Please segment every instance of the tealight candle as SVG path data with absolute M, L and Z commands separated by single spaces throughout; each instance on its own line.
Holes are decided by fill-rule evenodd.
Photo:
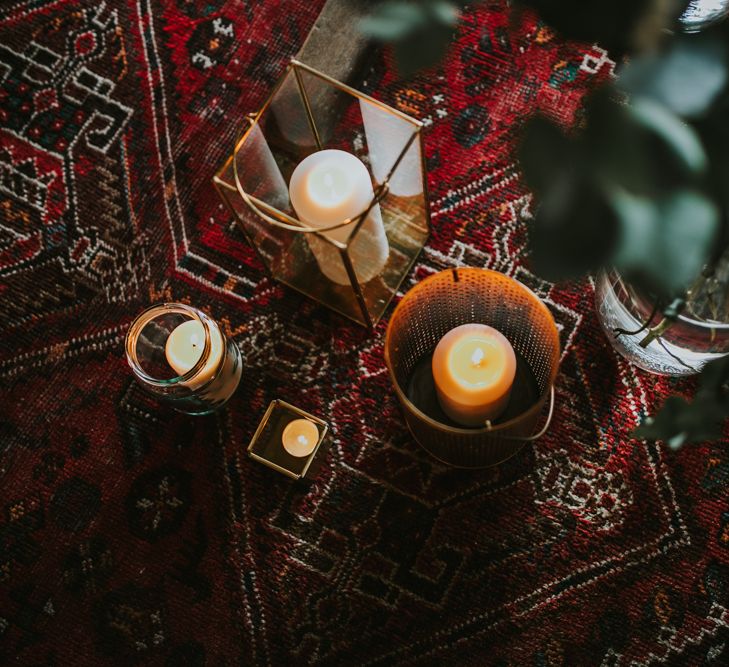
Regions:
M 316 425 L 308 419 L 297 419 L 290 422 L 285 428 L 282 435 L 282 444 L 285 450 L 291 455 L 295 457 L 304 457 L 310 455 L 318 443 L 320 434 Z
M 312 227 L 327 227 L 355 217 L 367 209 L 374 197 L 374 193 L 369 173 L 364 163 L 355 156 L 342 150 L 328 149 L 316 152 L 305 158 L 295 169 L 291 177 L 289 188 L 291 202 L 300 220 Z M 374 204 L 349 248 L 349 253 L 357 280 L 362 283 L 368 282 L 382 271 L 389 255 L 389 248 L 382 220 L 379 204 Z M 350 280 L 338 248 L 310 232 L 305 236 L 322 272 L 333 282 L 344 285 L 349 284 Z M 356 225 L 356 221 L 343 227 L 324 232 L 324 237 L 345 244 Z
M 205 330 L 201 321 L 195 320 L 188 320 L 176 327 L 168 336 L 165 347 L 166 360 L 178 376 L 182 376 L 193 368 L 202 355 L 205 345 Z M 194 377 L 184 383 L 192 389 L 198 388 L 210 380 L 215 374 L 219 367 L 222 358 L 224 345 L 221 333 L 217 327 L 209 325 L 208 329 L 210 334 L 210 350 L 204 365 Z
M 496 419 L 506 408 L 516 372 L 516 360 L 514 350 L 505 336 L 495 329 L 486 325 L 473 323 L 459 326 L 448 332 L 437 344 L 432 361 L 432 368 L 438 400 L 444 412 L 454 421 L 465 426 L 483 426 L 486 421 Z

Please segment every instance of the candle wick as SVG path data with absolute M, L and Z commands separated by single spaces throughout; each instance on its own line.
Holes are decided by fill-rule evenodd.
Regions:
M 481 366 L 485 356 L 483 349 L 479 347 L 475 349 L 471 357 L 471 361 L 474 366 Z

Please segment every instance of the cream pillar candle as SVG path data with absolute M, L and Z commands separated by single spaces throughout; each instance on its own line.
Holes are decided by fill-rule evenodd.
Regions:
M 488 325 L 473 323 L 459 326 L 451 330 L 441 339 L 436 347 L 432 361 L 432 368 L 438 400 L 445 413 L 454 421 L 465 426 L 483 426 L 486 421 L 497 418 L 506 408 L 516 372 L 516 358 L 512 346 L 503 334 Z
M 221 366 L 224 354 L 224 342 L 223 337 L 216 323 L 210 322 L 208 326 L 210 338 L 210 350 L 203 366 L 193 377 L 183 383 L 193 391 L 204 386 L 219 373 L 220 381 L 203 390 L 205 398 L 209 400 L 226 400 L 236 389 L 240 379 L 242 368 L 233 358 L 227 358 L 225 364 Z M 168 337 L 165 347 L 166 360 L 178 376 L 182 376 L 193 368 L 203 354 L 205 343 L 205 329 L 199 320 L 188 320 L 175 328 Z
M 237 357 L 225 352 L 225 340 L 216 322 L 209 320 L 208 325 L 210 347 L 208 355 L 201 369 L 191 378 L 182 383 L 193 391 L 202 388 L 202 395 L 206 400 L 219 401 L 226 401 L 237 388 L 242 374 L 242 367 Z M 168 363 L 179 376 L 183 376 L 195 366 L 202 356 L 205 345 L 205 329 L 199 320 L 188 320 L 179 325 L 169 334 L 165 346 L 165 354 Z
M 303 160 L 295 169 L 290 180 L 289 189 L 292 205 L 301 221 L 313 227 L 326 227 L 356 216 L 366 210 L 375 195 L 367 167 L 355 156 L 342 150 L 328 149 L 314 153 Z M 383 225 L 380 207 L 375 204 L 349 247 L 349 253 L 357 279 L 361 283 L 366 283 L 381 272 L 389 257 L 389 248 Z M 344 285 L 351 283 L 338 248 L 313 234 L 306 234 L 307 241 L 323 273 L 333 282 Z M 355 221 L 350 225 L 323 233 L 327 238 L 340 242 L 346 242 L 355 226 Z
M 177 326 L 170 334 L 165 345 L 166 358 L 168 362 L 178 375 L 182 376 L 192 369 L 203 354 L 205 343 L 205 331 L 202 323 L 196 320 L 189 320 Z M 195 389 L 203 385 L 213 377 L 221 362 L 223 351 L 223 340 L 218 328 L 209 327 L 210 337 L 210 351 L 204 365 L 197 374 L 186 383 L 191 389 Z

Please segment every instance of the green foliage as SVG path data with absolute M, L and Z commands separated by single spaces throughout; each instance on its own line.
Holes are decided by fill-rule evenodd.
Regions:
M 519 157 L 527 181 L 537 196 L 539 207 L 530 240 L 535 270 L 549 279 L 557 280 L 574 278 L 601 266 L 611 265 L 667 299 L 684 291 L 700 272 L 709 255 L 717 232 L 719 217 L 718 207 L 700 190 L 701 176 L 706 167 L 706 156 L 697 134 L 672 114 L 652 101 L 645 100 L 635 107 L 622 105 L 611 95 L 600 94 L 588 103 L 588 123 L 582 132 L 569 136 L 551 121 L 539 116 L 530 120 L 525 129 Z
M 655 0 L 513 0 L 514 6 L 535 9 L 543 21 L 555 30 L 564 38 L 590 43 L 599 43 L 616 56 L 633 50 L 639 37 L 641 24 L 651 12 L 657 9 Z M 672 13 L 668 14 L 664 20 L 670 22 L 677 17 L 688 4 L 689 0 L 680 0 L 675 3 Z
M 685 293 L 705 267 L 727 250 L 729 232 L 727 184 L 729 180 L 729 96 L 726 49 L 720 37 L 705 35 L 675 38 L 661 53 L 635 57 L 622 71 L 616 87 L 608 86 L 587 103 L 585 127 L 570 137 L 544 118 L 533 118 L 527 125 L 520 152 L 522 168 L 540 203 L 530 241 L 536 270 L 555 280 L 575 277 L 602 266 L 612 266 L 669 305 L 663 309 L 666 325 L 678 316 L 676 304 L 685 304 Z M 670 397 L 656 417 L 647 419 L 634 435 L 639 437 L 664 440 L 675 449 L 686 443 L 720 438 L 722 425 L 729 413 L 729 356 L 708 364 L 701 373 L 699 390 L 691 403 L 679 397 Z
M 722 424 L 729 412 L 729 356 L 708 363 L 701 374 L 699 388 L 694 398 L 690 403 L 680 397 L 674 396 L 669 397 L 655 417 L 650 417 L 633 433 L 636 437 L 666 441 L 669 446 L 676 449 L 687 443 L 718 439 L 722 437 Z
M 652 33 L 653 37 L 670 24 L 685 10 L 691 0 L 674 0 L 670 5 L 671 10 L 655 20 L 650 20 L 662 6 L 659 0 L 528 0 L 511 0 L 515 10 L 527 9 L 536 10 L 540 17 L 563 37 L 589 43 L 598 43 L 609 50 L 616 59 L 646 41 L 644 33 Z M 392 44 L 401 75 L 407 79 L 419 70 L 433 66 L 440 62 L 453 36 L 460 11 L 479 0 L 384 0 L 373 7 L 372 13 L 361 21 L 360 28 L 363 33 L 381 41 Z
M 640 47 L 650 47 L 624 64 L 616 83 L 604 86 L 586 102 L 584 126 L 569 135 L 551 120 L 538 116 L 525 122 L 519 154 L 522 170 L 538 201 L 537 215 L 529 238 L 535 272 L 551 280 L 577 278 L 600 267 L 614 266 L 627 278 L 652 293 L 663 306 L 664 323 L 670 325 L 686 302 L 686 291 L 705 265 L 717 260 L 729 246 L 729 71 L 727 60 L 729 22 L 705 34 L 675 37 L 656 50 L 663 30 L 684 11 L 690 0 L 678 0 L 671 4 L 656 0 L 511 0 L 514 9 L 534 8 L 543 20 L 565 38 L 601 43 L 616 60 Z M 363 32 L 392 45 L 403 76 L 439 62 L 452 38 L 459 12 L 470 0 L 384 0 L 362 24 Z M 729 413 L 729 357 L 708 364 L 702 373 L 699 391 L 692 403 L 671 396 L 659 414 L 643 423 L 636 435 L 666 440 L 671 446 L 720 436 L 720 424 Z
M 448 0 L 421 0 L 417 2 L 409 2 L 405 0 L 386 0 L 375 7 L 372 14 L 361 20 L 360 27 L 363 33 L 382 41 L 392 43 L 399 71 L 403 77 L 408 78 L 421 69 L 433 66 L 441 61 L 447 47 L 452 39 L 459 14 L 459 8 L 469 2 L 452 2 Z
M 528 121 L 520 150 L 521 167 L 540 204 L 531 240 L 535 268 L 554 280 L 572 278 L 609 264 L 666 301 L 686 291 L 711 256 L 717 240 L 723 235 L 720 225 L 726 205 L 725 195 L 712 192 L 709 153 L 700 132 L 674 111 L 680 108 L 709 119 L 714 112 L 713 105 L 726 95 L 727 70 L 723 46 L 704 38 L 675 39 L 663 59 L 638 57 L 625 67 L 619 80 L 629 83 L 629 92 L 608 85 L 586 103 L 586 126 L 572 136 L 564 133 L 553 122 L 538 117 Z M 689 99 L 670 91 L 671 86 L 690 78 Z
M 659 141 L 663 142 L 681 166 L 685 169 L 688 176 L 703 172 L 706 167 L 706 155 L 696 132 L 666 107 L 647 98 L 636 97 L 629 102 L 628 110 L 636 123 L 650 133 L 654 134 Z
M 538 222 L 531 231 L 530 242 L 534 267 L 537 273 L 549 279 L 567 279 L 581 276 L 592 267 L 606 262 L 616 246 L 619 232 L 616 216 L 601 193 L 597 176 L 593 172 L 582 143 L 566 136 L 554 123 L 538 115 L 527 125 L 520 153 L 520 163 L 529 183 L 539 199 Z
M 673 46 L 667 53 L 654 53 L 641 57 L 621 72 L 619 78 L 619 86 L 634 99 L 649 98 L 679 116 L 696 117 L 705 113 L 723 89 L 727 81 L 726 48 L 719 41 L 697 37 L 677 38 Z
M 669 294 L 680 294 L 694 281 L 706 263 L 717 228 L 718 212 L 713 202 L 702 194 L 688 189 L 683 189 L 659 198 L 639 197 L 620 190 L 612 193 L 611 200 L 620 222 L 620 242 L 618 250 L 611 262 L 625 274 L 642 275 L 643 279 L 659 285 Z

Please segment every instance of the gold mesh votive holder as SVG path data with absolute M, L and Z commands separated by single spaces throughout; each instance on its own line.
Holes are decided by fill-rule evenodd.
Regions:
M 327 422 L 299 408 L 280 399 L 274 399 L 269 405 L 247 449 L 250 458 L 271 468 L 293 479 L 312 479 L 318 471 L 326 453 L 323 444 L 329 429 Z M 305 419 L 315 424 L 320 435 L 312 450 L 307 456 L 299 457 L 291 455 L 283 446 L 283 435 L 286 428 L 290 423 L 299 419 Z
M 430 225 L 421 132 L 422 123 L 294 59 L 259 112 L 241 118 L 241 129 L 232 154 L 213 178 L 217 190 L 234 215 L 244 235 L 272 277 L 362 325 L 375 326 L 429 237 Z M 352 154 L 365 164 L 372 187 L 371 201 L 360 211 L 344 220 L 322 224 L 300 221 L 289 197 L 289 185 L 296 165 L 313 153 L 331 148 Z
M 416 441 L 432 455 L 443 462 L 461 467 L 476 468 L 498 464 L 516 454 L 525 443 L 543 435 L 549 427 L 554 407 L 554 381 L 558 370 L 560 351 L 558 330 L 549 309 L 532 291 L 518 281 L 496 271 L 473 268 L 458 268 L 440 272 L 425 279 L 408 292 L 396 307 L 388 326 L 385 345 L 385 359 L 395 391 L 403 409 L 406 422 Z M 506 412 L 498 419 L 481 427 L 467 428 L 450 421 L 438 403 L 431 367 L 433 352 L 441 338 L 454 327 L 469 323 L 488 324 L 503 333 L 514 349 L 517 362 L 516 375 Z M 546 402 L 550 404 L 545 424 L 536 430 Z

